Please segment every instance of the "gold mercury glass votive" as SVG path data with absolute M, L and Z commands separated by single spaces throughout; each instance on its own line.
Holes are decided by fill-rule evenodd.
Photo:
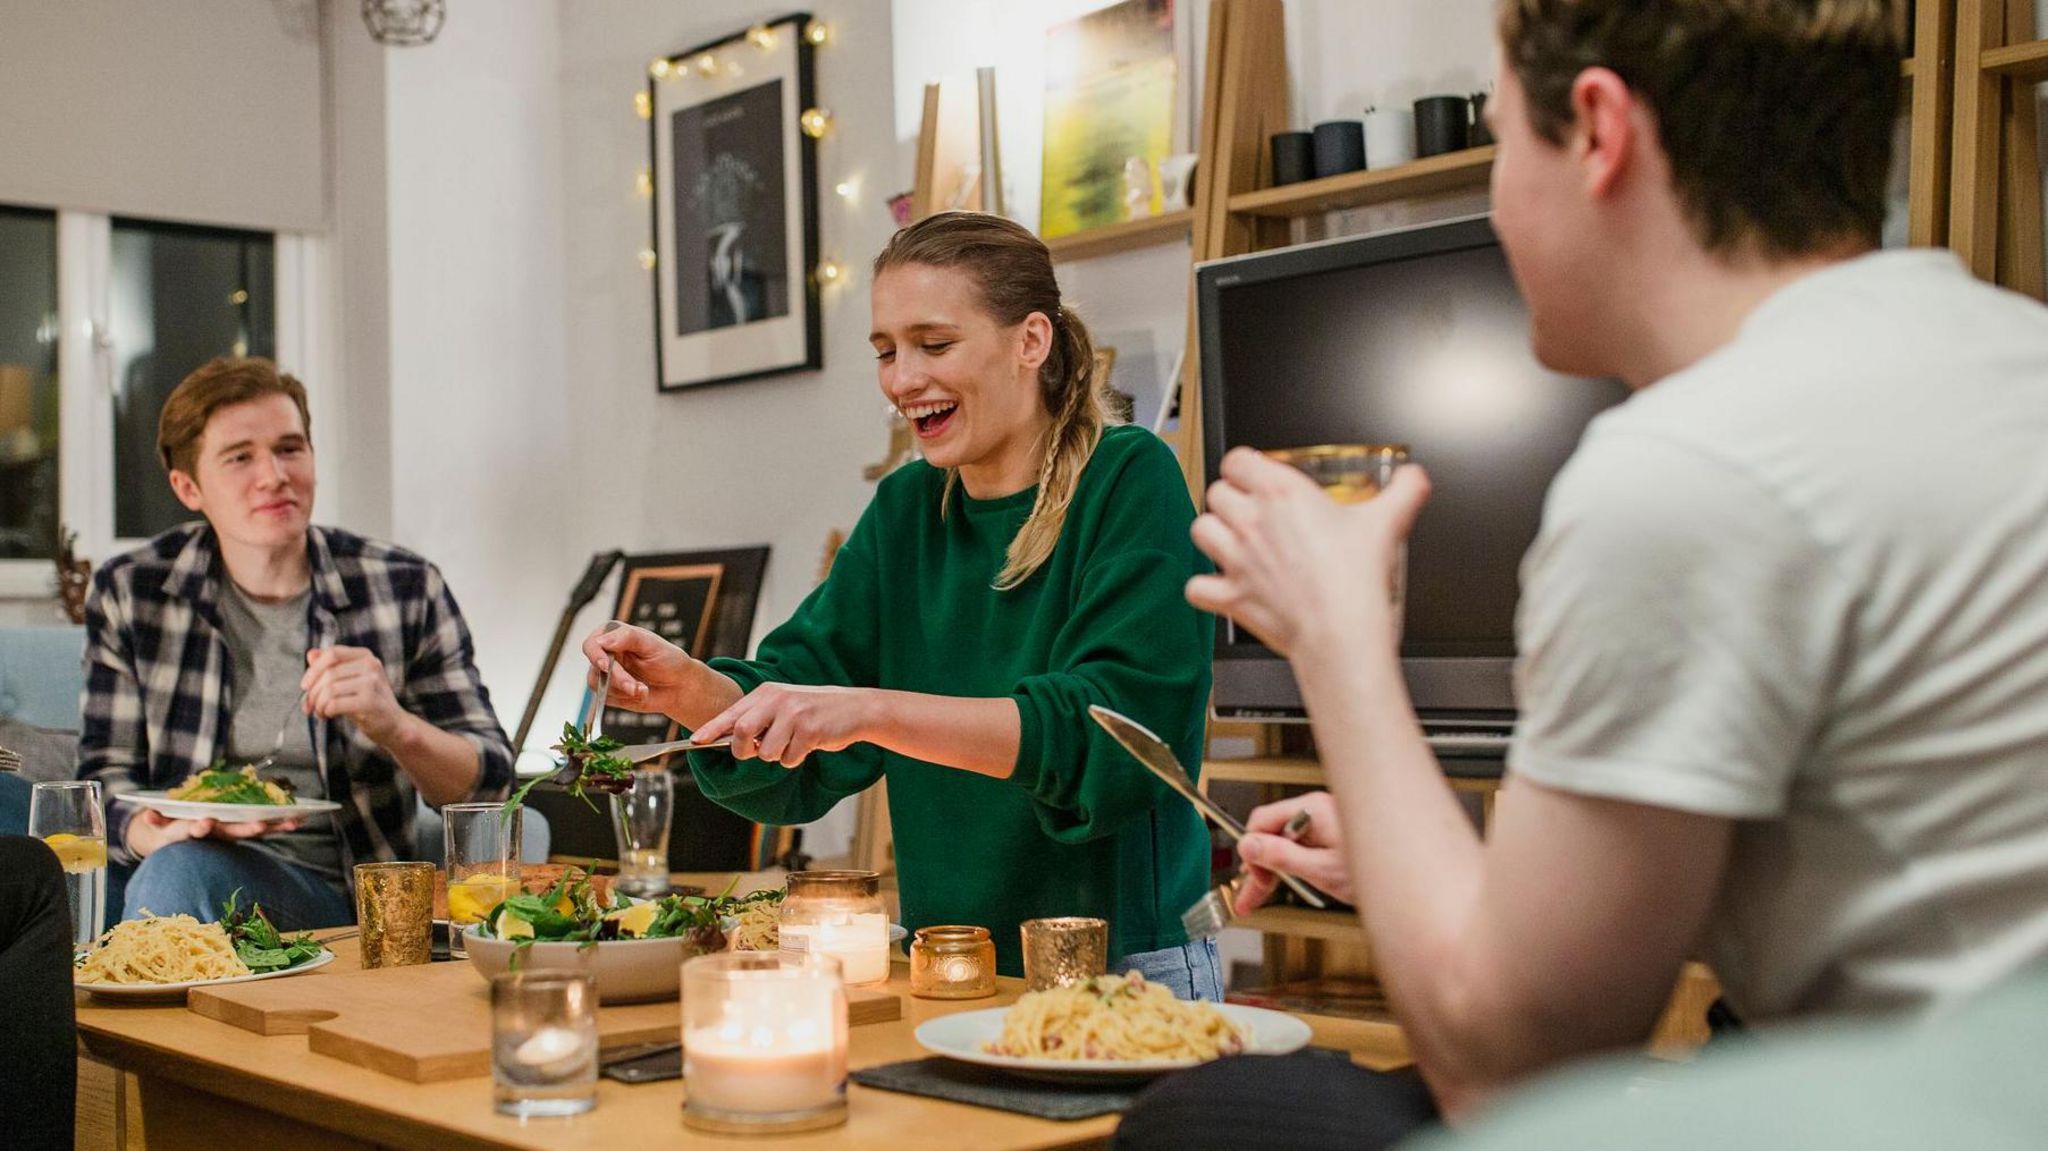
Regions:
M 976 999 L 994 995 L 996 990 L 996 954 L 989 930 L 985 927 L 948 925 L 919 928 L 910 947 L 911 986 L 913 995 L 922 998 L 944 1000 Z
M 1057 917 L 1026 920 L 1020 926 L 1024 971 L 1028 990 L 1037 991 L 1092 978 L 1105 973 L 1108 947 L 1108 923 L 1104 919 L 1081 917 Z
M 435 868 L 430 862 L 383 862 L 358 864 L 354 869 L 357 917 L 360 930 L 361 965 L 364 969 L 424 964 L 431 961 L 432 905 Z

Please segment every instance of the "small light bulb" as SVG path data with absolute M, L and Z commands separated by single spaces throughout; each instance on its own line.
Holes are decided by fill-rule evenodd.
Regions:
M 821 285 L 829 285 L 838 283 L 844 278 L 845 272 L 843 265 L 833 259 L 828 258 L 820 263 L 816 269 L 816 278 Z
M 803 30 L 803 37 L 810 44 L 814 46 L 821 46 L 828 42 L 830 35 L 829 27 L 821 20 L 813 19 L 806 24 Z
M 825 136 L 831 125 L 832 119 L 830 111 L 814 107 L 803 110 L 800 116 L 800 125 L 804 133 L 814 139 L 819 139 Z
M 651 248 L 642 248 L 638 254 L 638 261 L 643 270 L 651 270 L 655 267 L 657 260 L 656 254 Z
M 648 120 L 652 118 L 652 102 L 650 94 L 643 90 L 634 94 L 634 105 L 636 114 L 639 119 Z
M 672 71 L 672 64 L 667 58 L 653 60 L 649 67 L 649 75 L 655 79 L 666 79 Z
M 758 24 L 747 30 L 746 39 L 757 48 L 764 52 L 771 51 L 776 47 L 779 38 L 773 29 L 765 24 Z
M 230 305 L 239 306 L 247 303 L 249 298 L 249 293 L 245 290 L 238 289 L 230 295 L 229 300 Z
M 835 193 L 842 198 L 851 199 L 855 194 L 856 188 L 852 181 L 842 180 L 835 184 L 834 189 Z
M 654 185 L 651 170 L 643 167 L 636 175 L 636 192 L 640 199 L 652 199 L 654 192 Z
M 719 61 L 714 54 L 708 52 L 699 56 L 695 64 L 700 75 L 707 77 L 715 77 L 719 71 Z

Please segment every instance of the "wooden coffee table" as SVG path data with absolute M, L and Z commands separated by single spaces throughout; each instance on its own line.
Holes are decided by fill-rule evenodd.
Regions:
M 626 1147 L 684 1148 L 764 1145 L 762 1141 L 710 1135 L 683 1127 L 681 1080 L 631 1086 L 600 1078 L 597 1109 L 575 1119 L 520 1122 L 493 1112 L 489 1076 L 434 1083 L 411 1083 L 309 1051 L 305 1035 L 263 1036 L 192 1013 L 183 1005 L 108 1004 L 81 996 L 77 1013 L 82 1048 L 80 1148 L 143 1151 L 289 1148 L 293 1151 L 450 1151 L 521 1148 L 533 1151 L 614 1151 Z M 776 1151 L 867 1148 L 968 1147 L 999 1151 L 1100 1146 L 1114 1129 L 1115 1117 L 1057 1122 L 853 1085 L 849 1085 L 849 1122 L 833 1130 L 770 1139 Z M 890 989 L 903 996 L 903 1019 L 852 1028 L 849 1061 L 857 1068 L 923 1056 L 912 1035 L 916 1025 L 933 1016 L 1006 1004 L 1022 992 L 1021 980 L 1005 980 L 996 999 L 947 1003 L 910 997 L 905 966 L 898 963 Z M 1318 1044 L 1352 1051 L 1366 1066 L 1389 1067 L 1407 1061 L 1398 1029 L 1385 1024 L 1305 1016 Z M 335 942 L 336 961 L 322 971 L 290 978 L 318 1004 L 329 974 L 358 970 L 354 940 Z

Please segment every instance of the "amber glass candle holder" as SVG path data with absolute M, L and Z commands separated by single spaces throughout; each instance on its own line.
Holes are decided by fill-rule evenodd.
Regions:
M 996 990 L 996 954 L 989 930 L 983 927 L 950 925 L 919 928 L 910 947 L 910 976 L 913 995 L 926 999 L 953 1000 L 982 998 L 994 995 Z
M 1025 977 L 1029 991 L 1038 991 L 1093 978 L 1106 971 L 1109 924 L 1104 919 L 1080 917 L 1058 917 L 1027 920 L 1020 925 Z
M 361 964 L 364 969 L 424 964 L 431 960 L 432 912 L 435 867 L 427 862 L 381 862 L 355 865 L 357 919 L 360 929 Z
M 828 955 L 840 960 L 847 985 L 870 986 L 885 983 L 889 976 L 889 926 L 887 912 L 880 895 L 878 873 L 872 871 L 830 870 L 798 872 L 789 874 L 778 923 L 780 946 L 783 953 Z

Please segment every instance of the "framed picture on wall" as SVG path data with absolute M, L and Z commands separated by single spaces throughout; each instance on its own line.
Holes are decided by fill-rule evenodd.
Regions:
M 746 656 L 770 549 L 765 546 L 710 551 L 630 555 L 623 560 L 612 618 L 651 630 L 701 659 Z M 630 745 L 676 739 L 677 725 L 666 715 L 607 708 L 604 717 L 604 731 Z
M 822 346 L 817 287 L 812 271 L 817 259 L 816 141 L 801 128 L 802 113 L 816 105 L 812 47 L 802 34 L 810 16 L 800 12 L 670 56 L 650 72 L 650 148 L 653 179 L 654 285 L 658 386 L 663 391 L 821 368 Z

